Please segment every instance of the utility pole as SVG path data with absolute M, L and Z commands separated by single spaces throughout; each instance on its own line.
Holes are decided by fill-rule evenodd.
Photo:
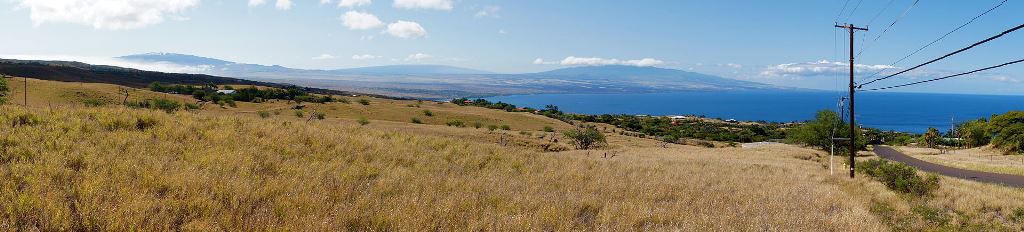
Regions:
M 850 147 L 849 145 L 850 153 L 850 161 L 849 165 L 850 169 L 850 177 L 855 178 L 855 157 L 857 152 L 856 147 L 856 134 L 858 133 L 855 121 L 855 105 L 854 96 L 855 92 L 854 73 L 854 32 L 857 30 L 868 31 L 868 28 L 860 28 L 850 24 L 840 25 L 836 24 L 835 27 L 847 29 L 849 33 L 850 52 L 849 59 L 849 98 L 850 102 L 849 106 L 850 116 Z

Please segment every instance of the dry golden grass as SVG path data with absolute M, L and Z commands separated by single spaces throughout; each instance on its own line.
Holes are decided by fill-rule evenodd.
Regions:
M 570 126 L 541 116 L 426 102 L 398 101 L 369 98 L 369 107 L 355 103 L 309 104 L 305 112 L 328 112 L 326 121 L 293 117 L 290 104 L 280 101 L 262 104 L 240 103 L 238 108 L 205 107 L 203 111 L 170 113 L 116 107 L 82 108 L 78 98 L 60 92 L 93 91 L 99 96 L 116 96 L 117 86 L 39 81 L 39 101 L 51 103 L 27 108 L 0 105 L 0 230 L 381 230 L 799 230 L 803 231 L 956 230 L 1024 231 L 1024 190 L 946 178 L 935 196 L 922 198 L 897 194 L 866 178 L 848 179 L 838 166 L 836 176 L 828 175 L 826 153 L 785 145 L 771 145 L 754 148 L 705 148 L 663 144 L 658 141 L 607 133 L 609 145 L 599 150 L 543 153 L 542 147 L 569 147 L 556 133 L 537 132 L 548 124 L 560 130 Z M 512 125 L 512 131 L 448 127 L 442 124 L 453 119 Z M 260 110 L 282 112 L 264 120 L 254 113 Z M 166 95 L 137 89 L 139 97 Z M 371 124 L 360 126 L 355 119 L 366 115 Z M 408 123 L 413 114 L 428 124 Z M 435 113 L 431 120 L 421 113 L 425 108 Z M 188 96 L 169 95 L 185 102 Z M 870 152 L 858 159 L 870 159 Z
M 91 83 L 75 83 L 43 80 L 28 78 L 28 106 L 33 107 L 76 106 L 84 106 L 86 100 L 95 100 L 107 104 L 121 104 L 125 99 L 120 89 L 125 88 L 130 89 L 128 101 L 137 101 L 156 98 L 165 98 L 181 102 L 196 103 L 190 96 L 167 94 L 109 84 Z M 24 105 L 25 78 L 18 77 L 7 79 L 11 90 L 11 96 L 8 100 L 8 104 Z
M 906 154 L 922 160 L 942 165 L 964 169 L 988 172 L 1018 175 L 1024 175 L 1024 156 L 1020 155 L 1003 155 L 1001 151 L 988 147 L 949 151 L 943 154 L 937 149 L 913 147 L 897 147 L 897 149 Z
M 200 115 L 183 112 L 171 115 L 155 111 L 112 108 L 33 110 L 7 106 L 0 109 L 0 139 L 2 159 L 0 166 L 0 228 L 55 230 L 93 229 L 106 230 L 564 230 L 701 229 L 728 230 L 882 230 L 881 224 L 860 205 L 848 203 L 838 185 L 822 185 L 819 164 L 793 158 L 790 153 L 808 153 L 813 151 L 791 148 L 772 150 L 705 149 L 681 146 L 625 149 L 607 160 L 574 152 L 544 154 L 488 144 L 372 129 L 327 121 L 299 123 L 292 120 Z

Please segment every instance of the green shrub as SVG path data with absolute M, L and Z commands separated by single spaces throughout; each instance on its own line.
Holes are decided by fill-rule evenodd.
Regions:
M 295 112 L 294 110 L 294 115 L 299 118 L 305 117 L 304 116 L 304 112 L 300 110 L 296 110 Z
M 546 132 L 553 132 L 555 131 L 553 127 L 549 126 L 544 126 L 543 131 Z
M 350 104 L 351 103 L 349 99 L 345 98 L 340 98 L 336 99 L 336 101 L 346 104 Z
M 482 123 L 478 122 L 474 122 L 473 125 L 474 128 L 477 129 L 481 128 L 483 125 Z
M 564 136 L 570 139 L 577 149 L 585 150 L 590 149 L 603 144 L 606 143 L 604 134 L 599 131 L 593 126 L 589 126 L 585 127 L 577 127 L 571 130 L 563 132 Z
M 939 188 L 939 177 L 931 173 L 926 177 L 922 177 L 917 174 L 917 169 L 902 163 L 889 161 L 880 159 L 873 159 L 871 160 L 857 162 L 857 170 L 883 183 L 890 189 L 901 193 L 910 194 L 918 196 L 929 196 Z
M 370 102 L 368 100 L 364 99 L 359 99 L 358 102 L 359 104 L 364 105 L 370 105 Z
M 496 125 L 488 125 L 487 129 L 490 131 L 494 131 L 498 129 L 499 127 Z
M 465 127 L 465 123 L 459 120 L 453 120 L 446 123 L 447 126 L 460 127 Z
M 510 130 L 511 130 L 511 127 L 508 125 L 502 125 L 501 128 L 503 130 L 507 130 L 505 131 Z
M 324 120 L 326 117 L 326 113 L 322 112 L 314 112 L 313 115 L 316 119 L 320 120 Z
M 128 102 L 126 106 L 133 108 L 143 108 L 157 110 L 162 110 L 168 113 L 172 113 L 178 110 L 183 106 L 180 102 L 170 100 L 163 98 L 156 98 L 158 99 L 153 99 L 136 102 Z
M 365 117 L 360 117 L 359 119 L 358 117 L 357 123 L 359 123 L 359 124 L 364 126 L 369 124 L 371 122 Z
M 414 117 L 414 118 L 411 119 L 411 122 L 415 124 L 422 124 L 422 121 L 419 119 Z
M 266 110 L 260 110 L 255 112 L 257 113 L 255 114 L 259 115 L 259 118 L 263 119 L 270 118 L 270 112 Z
M 186 110 L 199 110 L 200 108 L 200 106 L 196 104 L 192 103 L 185 103 L 184 106 Z
M 432 113 L 432 111 L 428 110 L 423 110 L 423 114 L 426 116 L 431 117 L 435 114 Z
M 0 76 L 0 105 L 5 104 L 6 102 L 7 97 L 10 93 L 10 91 L 9 87 L 7 83 L 6 77 L 2 76 Z
M 34 114 L 28 113 L 23 113 L 16 116 L 11 119 L 11 126 L 13 127 L 26 126 L 32 126 L 40 123 L 40 119 L 36 116 Z

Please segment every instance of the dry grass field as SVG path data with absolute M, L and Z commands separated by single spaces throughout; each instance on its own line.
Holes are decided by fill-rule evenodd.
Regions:
M 383 100 L 368 98 L 372 104 L 351 103 L 311 104 L 304 111 L 328 112 L 325 121 L 294 117 L 291 108 L 262 119 L 254 111 L 288 107 L 284 102 L 257 104 L 241 103 L 237 109 L 209 105 L 198 111 L 163 112 L 110 105 L 97 107 L 68 104 L 0 106 L 0 230 L 135 230 L 242 231 L 289 230 L 406 231 L 437 230 L 589 230 L 840 231 L 935 230 L 1024 231 L 1024 190 L 946 178 L 934 196 L 918 197 L 899 194 L 868 178 L 850 179 L 841 171 L 829 176 L 826 153 L 788 145 L 769 145 L 752 148 L 711 148 L 666 144 L 653 140 L 607 133 L 609 144 L 595 151 L 566 150 L 569 146 L 555 133 L 537 132 L 547 124 L 560 130 L 570 125 L 534 115 L 424 102 Z M 457 118 L 509 124 L 513 131 L 444 126 L 444 121 Z M 400 118 L 431 109 L 437 121 L 416 125 Z M 63 86 L 56 91 L 79 91 L 65 83 L 39 83 Z M 51 94 L 50 101 L 75 102 L 63 95 Z M 358 116 L 370 118 L 368 125 L 357 124 Z
M 906 154 L 922 160 L 942 165 L 964 169 L 988 172 L 1018 175 L 1024 175 L 1024 156 L 1018 155 L 1003 155 L 1003 152 L 990 147 L 983 147 L 970 149 L 949 151 L 943 154 L 939 149 L 912 147 L 897 147 L 897 149 Z

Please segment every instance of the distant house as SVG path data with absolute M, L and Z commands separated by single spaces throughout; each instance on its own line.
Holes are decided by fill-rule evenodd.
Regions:
M 228 95 L 233 94 L 237 91 L 235 90 L 217 90 L 216 93 L 219 94 L 223 94 Z
M 466 100 L 462 103 L 467 104 L 472 104 L 475 103 L 471 100 Z
M 686 116 L 685 116 L 670 116 L 669 118 L 673 120 L 686 120 L 690 118 Z
M 728 119 L 724 121 L 727 121 L 725 122 L 732 123 L 737 123 L 738 121 L 734 119 Z

